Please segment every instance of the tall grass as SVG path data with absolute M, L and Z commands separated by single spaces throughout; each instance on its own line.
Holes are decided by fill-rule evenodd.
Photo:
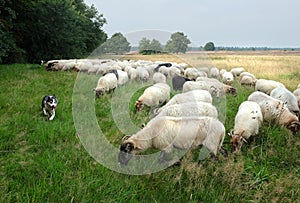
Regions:
M 77 74 L 73 72 L 46 72 L 43 67 L 36 65 L 15 64 L 15 65 L 0 65 L 0 202 L 297 202 L 300 198 L 299 152 L 300 142 L 299 133 L 295 136 L 291 136 L 285 129 L 278 126 L 264 124 L 258 136 L 251 142 L 243 147 L 241 154 L 234 156 L 230 153 L 227 159 L 221 156 L 219 161 L 208 159 L 198 161 L 196 152 L 190 152 L 185 155 L 179 165 L 175 165 L 157 173 L 139 176 L 124 175 L 110 170 L 97 162 L 86 152 L 79 139 L 75 129 L 72 114 L 72 100 L 73 88 Z M 99 124 L 107 138 L 114 146 L 118 146 L 123 135 L 122 130 L 118 129 L 112 116 L 112 94 L 108 94 L 95 101 L 96 116 Z M 242 87 L 235 83 L 239 93 L 237 97 L 230 96 L 226 98 L 226 116 L 225 126 L 228 133 L 233 126 L 233 120 L 239 104 L 254 90 L 248 87 Z M 53 93 L 57 95 L 59 102 L 55 119 L 49 122 L 43 115 L 40 107 L 42 96 Z M 145 109 L 137 115 L 133 110 L 134 101 L 142 93 L 142 89 L 134 94 L 129 104 L 130 117 L 134 123 L 138 127 L 149 119 L 149 109 Z M 294 70 L 292 66 L 289 72 L 283 72 L 273 77 L 290 77 Z M 226 137 L 224 147 L 230 151 L 229 137 Z M 214 64 L 228 57 L 221 55 L 222 59 L 212 60 Z M 129 85 L 122 87 L 126 92 L 133 87 Z M 244 66 L 245 61 L 235 65 Z M 163 60 L 161 57 L 154 60 Z M 289 60 L 282 57 L 283 61 Z

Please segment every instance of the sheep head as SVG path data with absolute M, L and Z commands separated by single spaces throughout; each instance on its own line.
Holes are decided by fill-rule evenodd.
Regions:
M 243 136 L 242 138 L 242 133 L 243 135 L 244 131 L 240 134 L 235 134 L 233 130 L 232 130 L 229 135 L 231 136 L 231 140 L 230 141 L 232 148 L 232 153 L 236 153 L 240 151 L 243 144 L 243 142 L 247 142 L 245 138 Z
M 135 104 L 136 111 L 140 111 L 143 107 L 144 106 L 142 101 L 141 100 L 137 100 Z
M 292 133 L 294 135 L 298 134 L 297 133 L 300 129 L 300 122 L 298 121 L 295 121 L 291 122 L 291 123 L 287 125 L 287 129 L 289 129 Z
M 118 158 L 118 162 L 122 165 L 127 165 L 129 161 L 133 156 L 133 150 L 137 149 L 137 150 L 139 149 L 133 140 L 129 140 L 129 138 L 132 136 L 127 135 L 122 138 L 121 147 L 120 145 L 120 150 Z
M 235 96 L 237 96 L 237 89 L 231 86 L 230 88 L 229 86 L 229 93 Z

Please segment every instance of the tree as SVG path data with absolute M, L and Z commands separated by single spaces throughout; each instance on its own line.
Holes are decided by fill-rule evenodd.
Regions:
M 214 51 L 215 50 L 215 46 L 213 42 L 209 42 L 205 44 L 204 49 L 206 51 Z
M 124 36 L 120 33 L 114 33 L 110 39 L 109 39 L 102 45 L 101 50 L 104 54 L 105 53 L 123 54 L 130 51 L 130 48 L 131 50 L 130 44 Z
M 167 52 L 174 53 L 180 53 L 178 52 L 185 53 L 187 51 L 188 45 L 189 44 L 191 43 L 189 39 L 183 34 L 185 33 L 180 32 L 176 32 L 171 35 L 171 39 L 168 41 L 167 42 L 165 49 Z
M 161 43 L 157 40 L 156 39 L 152 39 L 151 43 L 150 40 L 146 38 L 142 38 L 142 39 L 139 43 L 139 48 L 138 46 L 139 53 L 144 54 L 150 54 L 161 53 L 163 50 Z
M 83 0 L 30 0 L 15 0 L 12 5 L 12 0 L 0 0 L 1 17 L 0 18 L 0 36 L 1 34 L 0 48 L 3 48 L 2 44 L 4 40 L 8 40 L 10 44 L 5 53 L 0 55 L 4 63 L 19 62 L 22 58 L 27 62 L 33 63 L 38 62 L 42 59 L 44 60 L 66 58 L 77 58 L 86 57 L 92 51 L 106 40 L 107 36 L 101 29 L 106 21 L 102 14 L 98 13 L 94 6 L 88 7 Z M 5 15 L 7 19 L 2 18 L 4 11 L 12 16 Z M 7 10 L 12 7 L 14 10 Z

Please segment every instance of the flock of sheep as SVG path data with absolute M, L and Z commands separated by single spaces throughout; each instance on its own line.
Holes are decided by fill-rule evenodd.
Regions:
M 229 71 L 215 67 L 209 68 L 198 68 L 190 67 L 185 63 L 155 62 L 141 60 L 137 61 L 129 60 L 110 60 L 84 59 L 80 60 L 53 60 L 46 63 L 46 70 L 62 71 L 73 70 L 100 75 L 94 90 L 97 97 L 118 87 L 125 85 L 128 81 L 154 82 L 151 86 L 147 87 L 135 103 L 136 112 L 141 111 L 145 105 L 150 107 L 153 113 L 150 121 L 134 135 L 125 135 L 121 142 L 119 157 L 119 163 L 125 166 L 134 155 L 142 152 L 149 148 L 161 149 L 160 161 L 164 162 L 166 156 L 173 148 L 186 149 L 193 149 L 203 145 L 209 150 L 212 156 L 216 157 L 218 150 L 226 157 L 228 153 L 222 146 L 226 133 L 224 125 L 218 118 L 218 110 L 213 104 L 213 100 L 228 94 L 237 95 L 237 89 L 232 86 L 234 79 L 238 80 L 241 85 L 253 86 L 255 90 L 248 98 L 248 100 L 241 103 L 235 118 L 234 128 L 230 131 L 232 149 L 233 153 L 239 152 L 243 144 L 252 136 L 257 135 L 261 126 L 264 121 L 272 124 L 276 124 L 285 127 L 294 135 L 300 130 L 299 114 L 300 98 L 300 86 L 292 93 L 281 83 L 276 81 L 257 78 L 243 68 L 234 68 Z M 171 88 L 179 93 L 170 98 Z M 167 84 L 168 79 L 172 80 L 172 85 Z

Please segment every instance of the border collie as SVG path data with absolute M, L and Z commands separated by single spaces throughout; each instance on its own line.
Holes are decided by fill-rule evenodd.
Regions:
M 58 101 L 55 94 L 54 95 L 50 95 L 44 96 L 44 97 L 42 101 L 42 109 L 45 116 L 48 116 L 49 120 L 53 120 L 55 116 L 55 112 L 58 102 Z

